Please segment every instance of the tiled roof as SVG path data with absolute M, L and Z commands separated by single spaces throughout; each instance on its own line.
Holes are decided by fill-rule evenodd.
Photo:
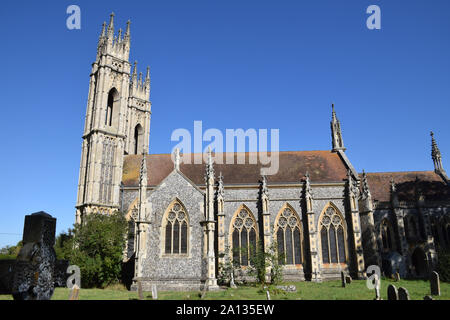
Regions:
M 390 201 L 390 195 L 391 179 L 394 179 L 399 201 L 415 201 L 416 187 L 425 196 L 425 200 L 433 201 L 446 200 L 450 200 L 450 189 L 445 183 L 441 177 L 433 171 L 413 171 L 409 172 L 392 172 L 366 173 L 369 187 L 373 200 L 377 200 L 381 202 Z M 360 178 L 362 178 L 362 174 L 360 174 Z
M 279 153 L 279 169 L 277 174 L 267 176 L 268 183 L 298 183 L 303 179 L 306 172 L 309 171 L 311 182 L 338 182 L 346 180 L 347 169 L 344 163 L 338 154 L 330 151 L 284 151 Z M 261 164 L 258 157 L 258 164 L 249 164 L 248 158 L 252 153 L 245 153 L 246 160 L 244 164 L 237 164 L 236 158 L 238 153 L 234 153 L 235 160 L 233 164 L 214 164 L 214 168 L 216 173 L 216 179 L 221 171 L 226 184 L 257 184 L 260 179 L 260 168 L 270 166 Z M 174 165 L 171 159 L 171 154 L 152 154 L 147 156 L 148 185 L 158 185 L 164 178 L 168 176 L 173 169 Z M 124 186 L 129 187 L 138 185 L 141 160 L 143 155 L 128 155 L 124 157 L 124 164 L 122 181 Z M 182 163 L 180 166 L 180 171 L 193 182 L 198 185 L 204 185 L 205 164 L 186 164 Z M 224 155 L 218 153 L 217 156 Z

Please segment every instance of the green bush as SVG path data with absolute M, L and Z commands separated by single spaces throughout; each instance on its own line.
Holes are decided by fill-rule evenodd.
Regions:
M 438 252 L 438 263 L 436 268 L 439 275 L 440 280 L 444 282 L 450 282 L 450 251 L 440 250 Z
M 83 288 L 89 288 L 96 287 L 103 288 L 119 281 L 123 255 L 123 250 L 125 245 L 127 230 L 127 222 L 121 213 L 117 212 L 111 215 L 95 214 L 90 214 L 83 218 L 83 224 L 75 225 L 74 230 L 69 230 L 69 233 L 58 237 L 55 245 L 58 257 L 62 259 L 68 259 L 72 265 L 76 265 L 80 267 L 81 275 L 81 284 Z
M 265 251 L 263 247 L 263 244 L 260 240 L 255 248 L 251 248 L 250 264 L 248 274 L 251 276 L 255 277 L 256 281 L 261 284 L 266 284 L 267 272 L 268 268 L 270 268 L 270 284 L 276 284 L 283 282 L 283 275 L 282 271 L 284 258 L 284 255 L 277 252 L 276 246 L 276 242 L 272 242 L 271 246 Z

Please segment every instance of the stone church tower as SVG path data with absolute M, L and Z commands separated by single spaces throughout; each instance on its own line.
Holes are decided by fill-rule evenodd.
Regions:
M 96 59 L 92 66 L 83 138 L 77 201 L 76 208 L 76 223 L 80 223 L 84 215 L 94 212 L 111 213 L 119 208 L 120 185 L 122 178 L 123 156 L 127 154 L 140 154 L 147 153 L 149 140 L 151 105 L 149 101 L 150 89 L 150 75 L 149 67 L 144 81 L 141 72 L 137 77 L 137 65 L 135 61 L 133 73 L 130 75 L 131 65 L 129 61 L 130 47 L 130 24 L 129 20 L 123 36 L 121 28 L 115 36 L 114 27 L 114 16 L 112 12 L 108 26 L 104 23 L 98 42 Z

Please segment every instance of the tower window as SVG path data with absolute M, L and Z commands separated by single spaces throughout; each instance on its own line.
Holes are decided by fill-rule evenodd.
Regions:
M 139 124 L 137 124 L 134 131 L 134 139 L 133 143 L 134 151 L 133 149 L 134 154 L 140 154 L 143 150 L 143 127 Z
M 108 96 L 106 111 L 105 118 L 105 125 L 108 126 L 112 126 L 113 122 L 113 112 L 116 112 L 116 106 L 118 99 L 118 94 L 117 90 L 114 88 L 109 91 Z

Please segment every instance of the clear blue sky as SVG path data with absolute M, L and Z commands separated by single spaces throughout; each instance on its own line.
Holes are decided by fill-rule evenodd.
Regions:
M 73 226 L 81 146 L 91 63 L 95 60 L 97 42 L 102 22 L 109 19 L 110 11 L 116 12 L 116 30 L 131 19 L 132 45 L 130 61 L 138 60 L 141 72 L 150 64 L 152 76 L 152 117 L 149 153 L 169 153 L 175 143 L 170 141 L 171 132 L 178 127 L 192 130 L 194 120 L 202 120 L 204 128 L 268 128 L 280 128 L 280 150 L 326 150 L 331 148 L 330 129 L 331 103 L 334 102 L 341 123 L 348 156 L 357 170 L 384 171 L 432 170 L 429 130 L 434 130 L 443 156 L 444 167 L 450 170 L 450 130 L 448 126 L 450 115 L 450 0 L 366 1 L 362 0 L 254 1 L 247 0 L 71 1 L 10 1 L 3 3 L 0 11 L 2 76 L 0 80 L 2 110 L 0 124 L 4 134 L 0 162 L 2 180 L 0 184 L 0 247 L 20 241 L 25 215 L 43 210 L 57 217 L 57 233 Z M 367 30 L 365 9 L 372 4 L 380 5 L 382 18 L 381 30 Z M 72 3 L 81 7 L 81 30 L 67 30 L 66 25 L 66 9 Z

